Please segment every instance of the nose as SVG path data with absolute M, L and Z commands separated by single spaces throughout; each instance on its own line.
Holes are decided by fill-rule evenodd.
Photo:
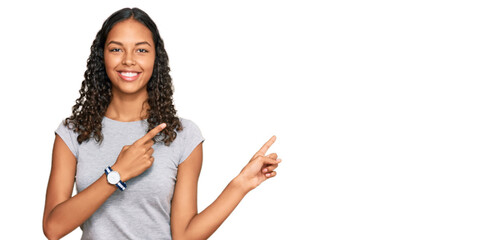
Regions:
M 133 54 L 127 53 L 125 53 L 123 59 L 122 64 L 125 65 L 132 66 L 130 65 L 135 65 L 135 61 L 133 57 Z

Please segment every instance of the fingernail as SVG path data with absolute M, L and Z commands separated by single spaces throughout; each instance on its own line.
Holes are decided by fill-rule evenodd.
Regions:
M 278 157 L 277 161 L 280 162 L 283 160 L 279 158 Z
M 267 168 L 265 168 L 264 167 L 263 172 L 267 172 Z
M 161 126 L 161 128 L 165 128 L 166 127 L 166 123 L 162 123 Z
M 268 177 L 272 174 L 269 173 L 267 173 L 266 176 Z

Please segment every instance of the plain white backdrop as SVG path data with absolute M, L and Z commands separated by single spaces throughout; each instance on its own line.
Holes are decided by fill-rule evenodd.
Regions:
M 503 7 L 498 1 L 367 1 L 223 1 L 87 1 L 83 2 L 21 1 L 2 3 L 1 26 L 1 83 L 0 88 L 1 130 L 1 170 L 0 239 L 43 239 L 42 217 L 55 131 L 61 120 L 69 116 L 78 96 L 92 42 L 105 19 L 115 11 L 125 7 L 139 7 L 148 13 L 157 24 L 169 55 L 175 89 L 174 97 L 179 116 L 192 120 L 199 126 L 205 139 L 203 166 L 199 183 L 198 205 L 200 211 L 213 202 L 231 179 L 236 176 L 258 149 L 274 134 L 278 138 L 268 153 L 276 152 L 283 160 L 276 175 L 248 194 L 210 239 L 502 239 L 503 211 L 503 115 L 502 110 L 503 94 Z M 63 239 L 80 239 L 81 230 L 77 229 Z

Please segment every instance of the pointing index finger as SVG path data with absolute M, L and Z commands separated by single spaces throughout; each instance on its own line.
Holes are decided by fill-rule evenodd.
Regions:
M 261 148 L 256 154 L 257 155 L 265 155 L 267 151 L 272 145 L 275 141 L 276 140 L 276 136 L 274 134 Z
M 160 132 L 166 127 L 166 123 L 161 123 L 161 124 L 157 126 L 151 130 L 141 138 L 140 139 L 139 138 L 137 142 L 142 143 L 144 143 L 151 139 L 152 139 Z

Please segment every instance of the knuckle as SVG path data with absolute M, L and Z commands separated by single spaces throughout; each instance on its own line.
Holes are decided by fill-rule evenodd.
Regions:
M 150 167 L 153 163 L 153 158 L 149 158 L 144 161 L 144 162 L 146 165 L 146 166 Z

